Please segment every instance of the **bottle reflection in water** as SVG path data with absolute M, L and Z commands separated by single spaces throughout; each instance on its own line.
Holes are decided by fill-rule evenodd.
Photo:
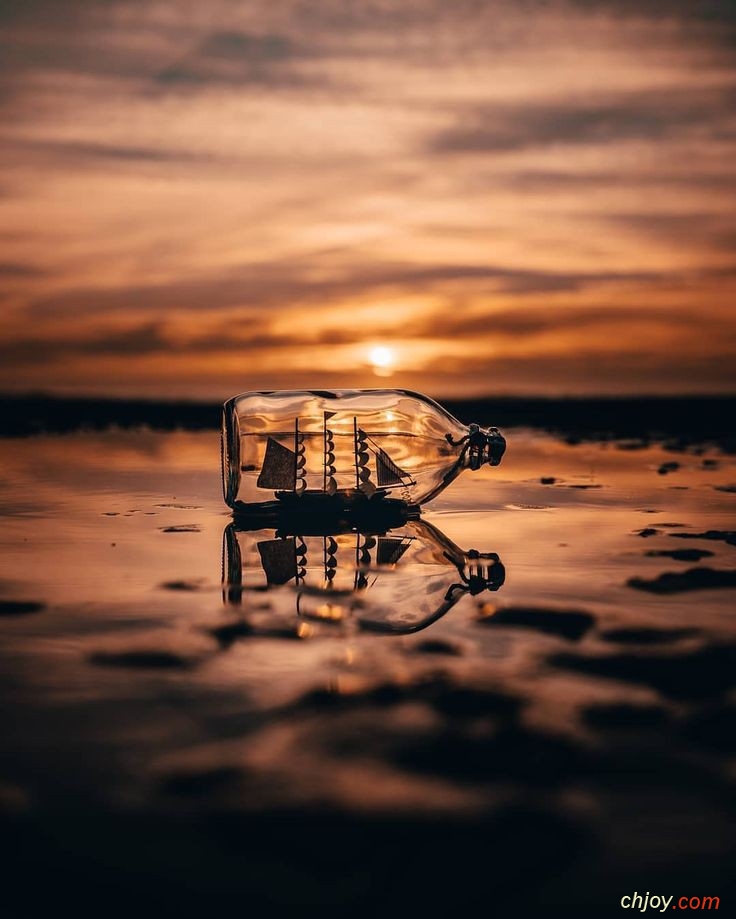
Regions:
M 463 425 L 432 400 L 419 394 L 401 390 L 349 390 L 245 393 L 224 403 L 222 449 L 223 490 L 226 503 L 237 511 L 301 502 L 305 506 L 343 505 L 370 500 L 396 499 L 417 506 L 433 498 L 466 468 L 477 469 L 485 464 L 498 465 L 505 449 L 505 440 L 497 429 Z
M 281 610 L 303 619 L 334 623 L 348 620 L 366 630 L 400 634 L 417 632 L 441 618 L 465 595 L 497 590 L 504 584 L 505 570 L 497 554 L 462 550 L 432 524 L 415 518 L 394 529 L 374 533 L 348 529 L 341 532 L 321 532 L 317 526 L 311 532 L 289 533 L 289 527 L 250 529 L 236 521 L 226 527 L 223 545 L 223 597 L 226 604 L 245 608 L 263 605 L 262 591 L 273 590 L 269 596 Z M 286 603 L 276 604 L 276 596 L 287 599 Z

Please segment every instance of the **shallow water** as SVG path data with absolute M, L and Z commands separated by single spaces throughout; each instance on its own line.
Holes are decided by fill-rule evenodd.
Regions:
M 372 914 L 391 888 L 394 904 L 409 902 L 408 890 L 385 881 L 407 855 L 417 871 L 431 840 L 455 841 L 440 902 L 554 902 L 604 910 L 626 893 L 668 883 L 672 893 L 725 894 L 734 842 L 732 808 L 736 714 L 733 694 L 736 458 L 713 449 L 678 453 L 640 444 L 568 444 L 537 432 L 516 430 L 501 468 L 467 472 L 411 523 L 371 542 L 356 572 L 356 534 L 301 535 L 307 558 L 299 584 L 283 566 L 285 539 L 235 528 L 221 498 L 217 433 L 118 431 L 1 440 L 0 523 L 0 808 L 44 870 L 59 867 L 67 884 L 79 883 L 79 865 L 94 865 L 107 884 L 120 887 L 120 912 L 138 891 L 168 890 L 180 914 L 202 915 L 212 887 L 234 898 L 250 890 L 256 904 L 281 903 L 297 877 L 305 898 L 323 913 L 337 903 Z M 349 827 L 370 839 L 402 838 L 401 855 L 369 847 L 362 866 L 385 879 L 376 887 L 341 864 L 338 884 L 329 863 L 264 834 L 264 822 L 288 811 L 290 827 L 323 828 L 331 849 Z M 139 840 L 144 825 L 157 850 L 139 849 L 116 861 L 118 839 Z M 245 827 L 259 828 L 246 853 L 260 852 L 257 870 L 241 864 Z M 497 556 L 482 563 L 488 586 L 474 580 L 469 548 Z M 498 862 L 501 871 L 478 878 L 478 859 Z M 76 829 L 82 815 L 95 822 L 94 838 Z M 38 904 L 28 889 L 20 896 L 28 916 Z M 525 882 L 517 859 L 533 876 Z

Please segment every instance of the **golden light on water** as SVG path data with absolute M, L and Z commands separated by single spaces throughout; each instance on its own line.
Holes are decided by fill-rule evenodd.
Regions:
M 314 612 L 315 618 L 323 620 L 334 621 L 341 621 L 345 616 L 345 610 L 342 605 L 333 603 L 325 603 L 318 606 Z

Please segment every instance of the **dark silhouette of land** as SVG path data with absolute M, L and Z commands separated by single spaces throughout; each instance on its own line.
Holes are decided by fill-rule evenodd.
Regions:
M 736 432 L 733 421 L 736 416 L 736 396 L 724 396 L 553 398 L 535 397 L 508 397 L 458 401 L 440 400 L 447 409 L 462 421 L 508 428 L 528 427 L 545 430 L 574 442 L 581 440 L 620 440 L 624 448 L 637 449 L 655 440 L 677 450 L 709 442 L 730 453 L 736 452 Z M 58 398 L 42 395 L 7 396 L 0 396 L 0 436 L 28 436 L 41 433 L 64 433 L 80 429 L 103 430 L 112 427 L 129 428 L 143 426 L 166 431 L 180 429 L 194 431 L 215 429 L 220 427 L 220 405 L 212 403 L 134 399 Z

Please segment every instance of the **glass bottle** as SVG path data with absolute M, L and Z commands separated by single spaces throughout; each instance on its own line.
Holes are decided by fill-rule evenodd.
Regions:
M 297 505 L 321 510 L 333 504 L 343 507 L 370 501 L 396 499 L 408 505 L 420 505 L 434 498 L 466 468 L 475 470 L 485 464 L 498 465 L 505 450 L 505 440 L 496 428 L 481 428 L 478 424 L 463 425 L 432 399 L 406 390 L 363 390 L 252 392 L 232 397 L 223 407 L 222 450 L 223 493 L 226 503 L 236 511 L 246 512 Z

